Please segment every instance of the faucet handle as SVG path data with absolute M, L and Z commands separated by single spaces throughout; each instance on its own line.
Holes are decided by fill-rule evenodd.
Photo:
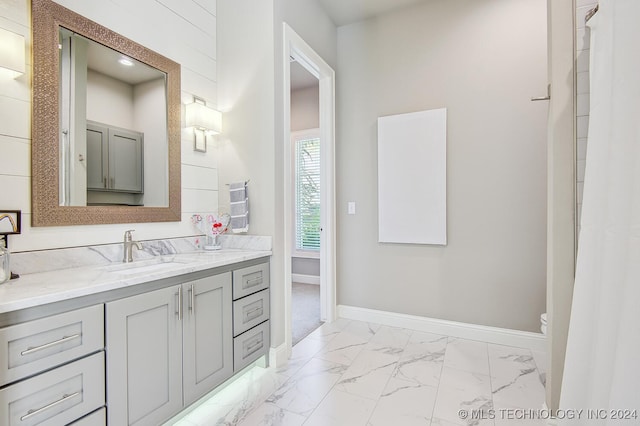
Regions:
M 132 241 L 132 232 L 136 231 L 132 229 L 130 230 L 125 231 L 124 238 L 125 241 Z

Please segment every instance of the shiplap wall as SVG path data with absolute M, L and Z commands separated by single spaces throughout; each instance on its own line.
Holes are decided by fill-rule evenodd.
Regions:
M 182 222 L 61 227 L 31 228 L 30 154 L 31 138 L 31 61 L 29 53 L 31 46 L 31 25 L 30 0 L 9 0 L 0 2 L 0 27 L 26 36 L 27 73 L 15 80 L 4 79 L 0 81 L 0 209 L 20 209 L 23 213 L 23 234 L 9 237 L 11 251 L 21 251 L 121 242 L 124 229 L 136 229 L 136 239 L 150 239 L 194 235 L 195 231 L 188 218 L 195 212 L 201 213 L 218 212 L 218 152 L 215 140 L 210 141 L 206 153 L 193 152 L 193 135 L 184 129 L 182 133 Z M 182 103 L 191 103 L 194 95 L 205 99 L 209 105 L 216 106 L 217 98 L 216 47 L 216 0 L 111 0 L 107 1 L 55 0 L 60 4 L 153 50 L 181 64 Z

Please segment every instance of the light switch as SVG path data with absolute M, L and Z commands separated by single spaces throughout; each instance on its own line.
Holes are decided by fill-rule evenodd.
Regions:
M 356 213 L 356 203 L 354 202 L 348 202 L 348 214 L 351 215 L 355 215 Z

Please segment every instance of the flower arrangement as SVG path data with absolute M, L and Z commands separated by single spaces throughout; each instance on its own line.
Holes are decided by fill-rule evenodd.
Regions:
M 221 215 L 218 218 L 210 214 L 206 216 L 206 220 L 199 214 L 194 214 L 191 218 L 192 224 L 198 228 L 198 230 L 206 236 L 206 243 L 203 248 L 206 250 L 219 250 L 221 247 L 218 241 L 218 236 L 227 232 L 231 217 L 226 213 Z

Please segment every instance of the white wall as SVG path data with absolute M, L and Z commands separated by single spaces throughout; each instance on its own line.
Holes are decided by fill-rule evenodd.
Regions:
M 272 346 L 278 346 L 284 342 L 284 241 L 285 235 L 283 197 L 284 192 L 283 151 L 290 143 L 284 141 L 283 116 L 283 73 L 282 22 L 286 21 L 331 63 L 335 63 L 336 41 L 335 27 L 315 0 L 218 0 L 218 10 L 220 19 L 218 28 L 219 78 L 219 105 L 224 114 L 223 135 L 219 140 L 220 152 L 220 210 L 228 209 L 228 192 L 222 187 L 225 183 L 249 179 L 249 193 L 251 213 L 250 234 L 273 235 L 273 254 L 271 266 L 271 280 Z
M 435 0 L 379 18 L 338 28 L 337 91 L 337 131 L 336 154 L 337 168 L 338 304 L 529 331 L 539 331 L 539 316 L 545 309 L 546 251 L 546 137 L 547 104 L 529 100 L 546 92 L 546 7 L 545 0 Z M 377 243 L 377 151 L 376 118 L 382 116 L 443 107 L 448 108 L 447 177 L 448 245 L 444 247 L 421 245 L 383 244 Z M 357 202 L 357 215 L 347 215 L 347 201 Z M 422 183 L 412 182 L 417 191 Z
M 218 204 L 217 163 L 218 152 L 214 144 L 210 145 L 206 154 L 193 152 L 193 134 L 182 130 L 182 172 L 183 176 L 182 203 L 183 222 L 60 227 L 31 228 L 30 171 L 31 105 L 30 76 L 30 1 L 17 0 L 4 4 L 0 11 L 0 27 L 22 34 L 27 39 L 27 73 L 16 80 L 0 81 L 0 188 L 0 207 L 10 209 L 20 209 L 23 213 L 23 234 L 10 237 L 11 250 L 17 251 L 119 242 L 125 229 L 135 228 L 137 239 L 175 237 L 195 234 L 188 217 L 194 212 L 216 212 Z M 199 0 L 140 0 L 136 1 L 116 0 L 105 2 L 88 2 L 80 0 L 58 0 L 60 4 L 77 12 L 181 64 L 182 102 L 190 102 L 194 94 L 215 105 L 217 99 L 216 48 L 216 2 Z
M 86 116 L 87 120 L 95 121 L 131 130 L 143 131 L 134 127 L 134 86 L 104 74 L 89 70 L 87 71 L 87 105 Z
M 279 20 L 276 30 L 276 40 L 282 40 L 282 22 L 286 22 L 298 35 L 304 39 L 306 43 L 312 47 L 317 54 L 321 56 L 328 65 L 335 69 L 337 62 L 337 34 L 335 25 L 323 8 L 320 1 L 316 0 L 280 0 L 276 2 L 276 16 Z
M 166 131 L 160 123 L 166 122 L 166 110 L 154 107 L 165 102 L 165 78 L 161 78 L 135 85 L 133 89 L 134 109 L 134 128 L 144 133 L 144 193 L 142 197 L 144 206 L 153 206 L 164 207 L 168 206 L 168 147 L 166 135 Z M 208 167 L 204 169 L 215 175 L 216 169 Z M 217 189 L 217 178 L 212 185 L 212 189 Z
M 284 323 L 282 269 L 279 265 L 278 247 L 282 245 L 278 241 L 276 227 L 276 194 L 283 189 L 276 185 L 275 177 L 274 102 L 274 32 L 273 2 L 262 0 L 218 0 L 218 11 L 220 18 L 218 29 L 219 77 L 219 105 L 224 114 L 223 132 L 219 139 L 220 165 L 219 173 L 220 183 L 220 211 L 229 211 L 229 192 L 225 185 L 232 182 L 249 180 L 248 191 L 250 210 L 250 233 L 256 235 L 272 235 L 274 256 L 271 266 L 271 312 L 272 346 L 278 346 L 283 340 L 283 335 L 278 331 Z

